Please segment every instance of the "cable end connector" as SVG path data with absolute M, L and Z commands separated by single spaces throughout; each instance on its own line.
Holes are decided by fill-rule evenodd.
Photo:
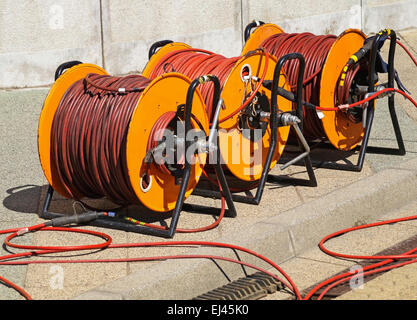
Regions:
M 204 75 L 199 77 L 198 80 L 200 84 L 206 83 L 212 81 L 212 80 L 214 76 L 210 74 L 206 75 Z
M 17 231 L 17 235 L 20 236 L 24 234 L 29 232 L 29 228 L 25 227 L 26 228 L 22 228 Z
M 73 224 L 81 224 L 90 222 L 99 218 L 102 217 L 106 216 L 107 212 L 98 212 L 92 211 L 87 213 L 58 217 L 59 218 L 54 218 L 49 221 L 49 223 L 45 223 L 45 225 L 53 225 L 51 226 L 56 227 L 63 226 Z

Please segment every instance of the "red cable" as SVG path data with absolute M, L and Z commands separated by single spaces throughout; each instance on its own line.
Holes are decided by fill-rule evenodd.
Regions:
M 411 263 L 417 262 L 417 255 L 411 253 L 417 252 L 417 247 L 402 254 L 396 255 L 385 255 L 381 256 L 373 255 L 351 255 L 333 252 L 324 247 L 324 243 L 335 237 L 357 230 L 406 221 L 417 219 L 417 215 L 406 217 L 383 221 L 354 227 L 341 230 L 326 236 L 320 242 L 319 246 L 322 251 L 327 254 L 334 257 L 358 260 L 356 259 L 367 260 L 383 260 L 383 261 L 364 267 L 362 272 L 359 275 L 366 275 L 390 270 Z M 304 299 L 309 299 L 319 290 L 325 286 L 329 285 L 320 295 L 318 299 L 320 299 L 331 289 L 341 283 L 349 280 L 354 277 L 358 277 L 358 272 L 348 272 L 336 276 L 324 281 L 316 286 L 306 295 Z M 383 266 L 400 259 L 414 259 L 410 261 L 401 262 L 391 266 Z
M 404 44 L 403 44 L 398 40 L 395 42 L 400 45 L 400 46 L 407 54 L 416 66 L 417 66 L 417 61 L 411 53 L 406 47 Z
M 270 260 L 263 256 L 253 251 L 239 246 L 223 243 L 200 241 L 173 241 L 142 243 L 111 244 L 111 237 L 105 234 L 98 232 L 79 229 L 56 227 L 41 227 L 45 224 L 42 224 L 28 228 L 25 232 L 42 231 L 56 231 L 79 232 L 103 238 L 107 241 L 101 244 L 78 246 L 31 246 L 17 245 L 10 242 L 11 239 L 19 235 L 19 231 L 25 228 L 17 228 L 0 231 L 1 234 L 14 232 L 4 244 L 21 249 L 28 249 L 33 250 L 27 252 L 12 254 L 6 256 L 0 257 L 0 265 L 20 265 L 50 263 L 87 263 L 110 262 L 127 262 L 161 260 L 174 259 L 215 259 L 227 261 L 240 264 L 257 270 L 265 273 L 280 281 L 295 294 L 297 299 L 302 299 L 299 291 L 291 279 L 280 267 Z M 25 256 L 40 255 L 58 252 L 88 250 L 100 248 L 121 248 L 144 247 L 175 246 L 188 246 L 193 245 L 227 248 L 238 250 L 254 256 L 268 263 L 282 274 L 288 282 L 282 280 L 273 274 L 263 269 L 248 263 L 219 256 L 207 255 L 177 255 L 131 258 L 109 259 L 49 260 L 14 260 Z M 323 244 L 332 238 L 351 231 L 415 219 L 417 219 L 417 215 L 409 217 L 390 220 L 345 229 L 324 237 L 320 243 L 320 247 L 324 252 L 333 256 L 354 259 L 385 259 L 384 261 L 368 266 L 364 267 L 362 273 L 352 272 L 345 273 L 329 279 L 318 285 L 305 296 L 304 299 L 310 299 L 312 295 L 325 285 L 331 284 L 319 295 L 320 300 L 330 289 L 339 284 L 361 274 L 366 275 L 389 270 L 405 265 L 417 262 L 417 259 L 403 262 L 390 266 L 383 266 L 394 261 L 394 259 L 410 259 L 417 255 L 410 254 L 417 251 L 417 247 L 401 255 L 373 256 L 349 255 L 335 253 L 324 248 Z M 21 288 L 6 279 L 0 277 L 0 280 L 15 289 L 27 299 L 30 299 L 30 295 Z
M 341 109 L 341 107 L 344 108 L 352 108 L 358 106 L 375 99 L 380 95 L 386 93 L 390 92 L 394 92 L 398 93 L 402 95 L 406 98 L 417 108 L 417 103 L 411 96 L 404 92 L 395 88 L 385 88 L 373 94 L 367 98 L 364 99 L 351 104 L 346 105 L 333 108 L 329 107 L 316 107 L 315 109 L 319 110 L 328 111 L 337 111 Z
M 102 249 L 109 247 L 112 240 L 111 237 L 103 233 L 94 231 L 72 228 L 50 227 L 46 227 L 44 223 L 26 228 L 16 228 L 4 230 L 0 230 L 0 234 L 12 233 L 6 238 L 5 244 L 15 248 L 32 250 L 24 252 L 5 255 L 0 257 L 0 264 L 7 263 L 5 260 L 11 259 L 13 260 L 18 258 L 42 255 L 45 254 L 72 251 Z M 25 233 L 39 231 L 52 231 L 58 231 L 74 232 L 92 235 L 105 239 L 106 241 L 100 244 L 76 246 L 36 246 L 22 245 L 11 243 L 10 240 Z M 31 300 L 31 296 L 23 289 L 7 279 L 3 277 L 0 277 L 0 281 L 6 284 L 17 291 L 24 297 L 29 300 Z
M 384 272 L 403 266 L 417 262 L 417 259 L 413 259 L 413 260 L 395 264 L 395 265 L 379 268 L 370 271 L 364 272 L 363 271 L 334 282 L 330 285 L 321 293 L 317 299 L 318 300 L 322 299 L 329 290 L 342 283 L 348 281 L 354 277 L 371 275 L 372 274 Z M 375 267 L 375 265 L 372 266 Z
M 28 300 L 32 300 L 31 296 L 22 288 L 14 283 L 5 278 L 1 276 L 0 277 L 0 282 L 2 282 L 4 283 L 18 292 L 26 299 Z
M 205 75 L 211 74 L 218 77 L 222 90 L 231 71 L 235 65 L 237 61 L 244 57 L 248 57 L 258 52 L 262 52 L 266 59 L 263 72 L 254 90 L 249 97 L 245 98 L 245 102 L 228 115 L 223 118 L 219 119 L 219 123 L 226 121 L 241 111 L 249 104 L 261 87 L 265 78 L 268 69 L 269 59 L 269 54 L 261 48 L 254 51 L 249 52 L 242 57 L 227 58 L 221 55 L 205 50 L 190 48 L 170 52 L 161 58 L 161 59 L 152 71 L 150 78 L 152 79 L 167 72 L 166 67 L 168 65 L 172 66 L 173 70 L 183 74 L 192 79 Z M 211 123 L 214 110 L 212 109 L 213 105 L 213 83 L 202 84 L 200 91 L 206 104 L 207 112 L 210 122 Z
M 298 289 L 285 272 L 276 264 L 267 258 L 251 250 L 235 245 L 222 243 L 201 241 L 167 241 L 161 242 L 139 243 L 111 244 L 111 237 L 99 232 L 77 229 L 61 227 L 42 227 L 42 224 L 35 227 L 31 227 L 26 230 L 23 228 L 18 228 L 0 231 L 0 233 L 13 232 L 7 244 L 17 248 L 24 248 L 33 250 L 27 252 L 12 254 L 0 258 L 0 265 L 22 265 L 46 263 L 87 263 L 110 262 L 127 262 L 175 259 L 194 259 L 199 258 L 224 260 L 252 268 L 265 273 L 273 277 L 292 290 L 297 297 L 301 298 Z M 88 259 L 68 260 L 64 259 L 60 260 L 14 260 L 23 256 L 42 255 L 52 253 L 79 250 L 86 250 L 97 249 L 98 247 L 105 248 L 121 248 L 144 247 L 177 246 L 189 246 L 191 245 L 227 248 L 241 251 L 259 258 L 273 267 L 277 270 L 287 279 L 288 283 L 268 271 L 251 264 L 242 261 L 224 257 L 211 255 L 175 255 L 148 257 L 112 259 Z M 59 231 L 78 232 L 85 233 L 106 239 L 106 242 L 96 245 L 74 246 L 45 246 L 27 246 L 17 245 L 10 242 L 11 239 L 21 234 L 20 230 L 31 231 Z M 23 295 L 27 299 L 31 299 L 30 295 L 21 288 L 4 278 L 0 278 L 0 280 L 13 288 Z
M 221 210 L 219 216 L 214 222 L 209 225 L 203 227 L 191 229 L 179 228 L 176 229 L 176 232 L 183 233 L 194 233 L 206 231 L 210 230 L 218 226 L 223 218 L 225 213 L 225 199 L 223 195 L 221 195 Z M 156 229 L 165 230 L 168 228 L 165 226 L 161 226 L 136 220 L 129 217 L 125 218 L 135 224 L 141 225 Z M 222 189 L 220 184 L 218 180 L 217 181 L 213 181 L 219 188 L 220 194 L 222 191 Z
M 404 259 L 417 258 L 417 255 L 396 255 L 376 256 L 372 256 L 350 255 L 333 252 L 325 248 L 324 243 L 332 238 L 357 230 L 378 226 L 400 222 L 405 221 L 417 219 L 417 216 L 412 216 L 390 220 L 368 224 L 363 225 L 345 229 L 336 232 L 326 236 L 320 241 L 319 246 L 322 251 L 329 255 L 342 258 L 353 259 L 371 259 L 375 260 L 388 259 Z
M 305 61 L 305 70 L 303 82 L 303 100 L 314 105 L 319 105 L 321 74 L 323 68 L 329 52 L 337 37 L 334 35 L 321 35 L 317 36 L 310 33 L 281 33 L 268 37 L 261 45 L 271 54 L 278 58 L 290 53 L 297 52 L 301 53 L 304 57 Z M 314 109 L 304 108 L 304 134 L 308 139 L 325 138 L 325 134 L 322 123 Z M 344 86 L 337 85 L 335 93 L 335 102 L 339 104 L 343 104 L 348 102 L 349 94 L 349 90 L 353 82 L 354 77 L 361 67 L 360 66 L 348 69 L 344 82 Z M 284 65 L 284 69 L 287 75 L 292 91 L 296 91 L 297 87 L 299 64 L 299 60 L 290 60 Z M 342 111 L 337 108 L 333 108 L 332 111 Z

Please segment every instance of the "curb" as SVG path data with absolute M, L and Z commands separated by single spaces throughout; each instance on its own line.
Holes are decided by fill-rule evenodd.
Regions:
M 215 242 L 233 243 L 259 253 L 278 264 L 316 246 L 325 235 L 344 228 L 374 221 L 379 217 L 417 198 L 417 158 L 408 161 L 382 171 L 334 191 L 316 200 L 312 201 L 259 222 L 230 236 L 221 237 Z M 187 300 L 226 284 L 227 280 L 224 275 L 211 260 L 167 260 L 153 265 L 146 270 L 146 276 L 141 272 L 132 273 L 126 276 L 93 289 L 73 298 L 77 300 L 130 300 Z M 220 255 L 236 259 L 233 251 L 223 249 L 202 247 L 189 253 Z M 220 262 L 218 264 L 232 280 L 242 277 L 242 266 Z M 260 260 L 242 253 L 241 257 L 244 261 L 265 267 Z M 285 270 L 290 276 L 292 270 Z M 237 244 L 235 239 L 240 239 Z

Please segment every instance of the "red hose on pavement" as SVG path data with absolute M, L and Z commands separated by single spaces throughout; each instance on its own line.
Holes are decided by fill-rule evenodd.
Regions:
M 331 289 L 341 283 L 348 281 L 354 277 L 363 276 L 386 271 L 416 262 L 417 262 L 417 254 L 412 254 L 417 251 L 417 247 L 404 253 L 396 255 L 385 255 L 381 256 L 375 255 L 351 255 L 334 252 L 326 248 L 324 244 L 331 239 L 344 234 L 358 230 L 385 225 L 406 221 L 414 220 L 417 219 L 417 215 L 412 216 L 383 221 L 354 227 L 341 230 L 326 236 L 320 241 L 319 246 L 323 252 L 333 257 L 356 260 L 383 260 L 381 261 L 365 267 L 359 272 L 357 271 L 344 273 L 331 278 L 317 285 L 306 295 L 304 299 L 309 299 L 322 288 L 328 285 L 328 287 L 319 295 L 318 299 L 320 299 Z M 389 266 L 384 266 L 397 260 L 407 260 L 409 261 L 397 262 L 396 264 Z
M 0 265 L 23 265 L 53 263 L 75 263 L 128 262 L 149 261 L 175 259 L 213 259 L 227 261 L 249 267 L 269 275 L 287 286 L 300 300 L 301 296 L 297 288 L 289 276 L 277 265 L 267 258 L 251 250 L 235 245 L 215 242 L 199 241 L 171 241 L 155 242 L 111 244 L 111 237 L 100 232 L 64 227 L 47 227 L 46 223 L 27 228 L 17 228 L 0 231 L 0 234 L 11 233 L 7 239 L 6 244 L 15 248 L 31 250 L 26 252 L 11 254 L 0 257 Z M 15 260 L 18 258 L 43 255 L 47 254 L 60 252 L 99 249 L 145 247 L 180 246 L 202 246 L 226 248 L 241 251 L 258 258 L 265 262 L 282 274 L 287 281 L 281 279 L 272 273 L 255 265 L 238 260 L 220 256 L 210 255 L 174 255 L 132 258 L 108 259 L 86 259 L 70 260 L 65 259 L 43 260 Z M 74 246 L 44 246 L 22 245 L 13 244 L 10 240 L 25 233 L 36 231 L 58 231 L 82 233 L 91 235 L 102 238 L 107 241 L 101 243 L 92 245 Z M 30 295 L 24 290 L 15 284 L 4 278 L 0 277 L 1 281 L 18 291 L 21 295 L 27 299 L 31 299 Z

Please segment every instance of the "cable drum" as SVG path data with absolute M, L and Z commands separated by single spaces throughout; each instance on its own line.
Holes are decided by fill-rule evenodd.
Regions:
M 303 85 L 303 100 L 319 106 L 331 107 L 351 103 L 363 99 L 363 93 L 358 93 L 354 90 L 358 86 L 367 85 L 367 76 L 368 68 L 366 60 L 361 60 L 359 64 L 344 71 L 343 69 L 352 54 L 362 47 L 366 36 L 358 30 L 352 29 L 347 30 L 340 35 L 315 35 L 309 32 L 301 33 L 285 33 L 280 27 L 272 28 L 270 23 L 257 28 L 251 35 L 242 50 L 242 54 L 258 47 L 263 47 L 274 57 L 279 58 L 289 53 L 296 52 L 300 53 L 304 56 L 306 63 Z M 331 111 L 316 112 L 316 110 L 304 108 L 304 134 L 308 140 L 327 140 L 340 150 L 352 150 L 363 138 L 362 116 L 362 109 L 358 108 L 335 112 Z M 284 67 L 292 90 L 296 90 L 296 84 L 299 62 L 294 60 L 287 63 Z
M 153 211 L 166 212 L 172 210 L 176 203 L 179 186 L 172 172 L 162 163 L 145 161 L 150 149 L 156 146 L 163 130 L 171 130 L 172 121 L 182 121 L 177 116 L 177 111 L 184 103 L 191 80 L 179 74 L 171 73 L 151 80 L 141 75 L 132 75 L 121 77 L 110 76 L 104 73 L 87 73 L 84 65 L 78 65 L 65 72 L 56 82 L 50 92 L 51 97 L 46 98 L 41 115 L 39 130 L 39 151 L 42 165 L 46 176 L 52 187 L 65 197 L 79 200 L 85 198 L 105 198 L 116 204 L 123 205 L 144 205 Z M 193 100 L 193 116 L 198 122 L 192 121 L 192 127 L 208 135 L 208 121 L 205 110 L 205 105 L 200 94 L 197 90 Z M 207 156 L 201 154 L 192 166 L 186 197 L 190 194 L 198 181 Z M 58 87 L 62 95 L 52 96 Z M 48 151 L 44 146 L 48 139 L 50 144 Z M 43 121 L 48 117 L 51 121 Z M 182 166 L 179 160 L 178 168 Z
M 67 192 L 72 198 L 79 199 L 83 197 L 94 198 L 100 198 L 105 197 L 117 204 L 125 205 L 130 204 L 139 204 L 130 182 L 126 164 L 126 139 L 129 122 L 142 92 L 151 81 L 141 76 L 114 77 L 105 75 L 89 74 L 86 78 L 77 81 L 65 93 L 55 114 L 52 129 L 51 142 L 53 149 L 51 156 L 57 167 L 60 178 Z M 119 88 L 125 88 L 123 93 L 118 92 Z
M 219 133 L 220 151 L 223 163 L 232 176 L 243 182 L 248 182 L 255 186 L 260 177 L 269 147 L 270 135 L 270 128 L 262 123 L 258 127 L 251 117 L 257 110 L 270 111 L 270 91 L 263 87 L 263 79 L 272 79 L 277 59 L 271 57 L 262 49 L 257 49 L 242 56 L 229 58 L 206 50 L 199 49 L 180 43 L 170 43 L 159 49 L 150 59 L 142 73 L 152 79 L 170 70 L 180 73 L 192 78 L 211 73 L 219 79 L 221 86 L 223 103 L 219 118 Z M 278 131 L 279 140 L 275 152 L 271 168 L 276 164 L 285 146 L 289 132 L 289 127 L 280 127 Z M 214 110 L 211 109 L 212 103 L 212 84 L 202 84 L 201 92 L 206 104 L 208 117 L 212 123 Z M 278 101 L 280 111 L 291 111 L 291 102 L 279 96 Z M 279 80 L 280 85 L 289 88 L 284 73 Z M 255 129 L 261 129 L 257 135 L 253 133 Z

